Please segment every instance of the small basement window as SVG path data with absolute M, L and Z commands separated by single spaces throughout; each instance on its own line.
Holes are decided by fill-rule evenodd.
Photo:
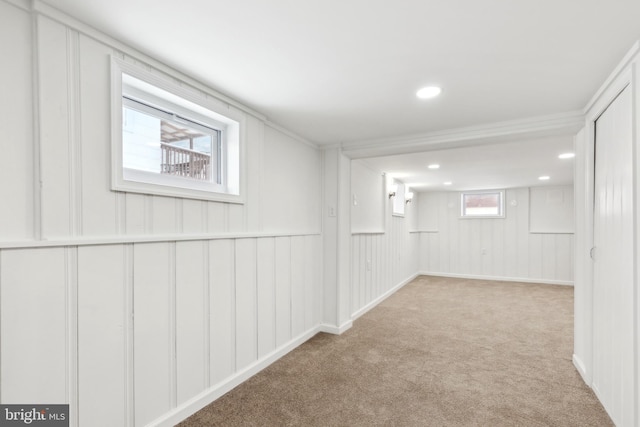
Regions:
M 485 192 L 463 192 L 461 195 L 461 218 L 504 218 L 504 191 L 487 191 Z
M 112 162 L 113 166 L 112 189 L 120 191 L 242 203 L 241 186 L 241 161 L 240 120 L 232 116 L 228 108 L 221 114 L 219 105 L 204 95 L 190 91 L 172 82 L 114 58 L 112 62 L 113 68 L 113 122 Z

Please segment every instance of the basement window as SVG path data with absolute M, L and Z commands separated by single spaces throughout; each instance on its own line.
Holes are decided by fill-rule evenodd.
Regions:
M 112 58 L 112 108 L 113 114 L 112 155 L 112 189 L 118 191 L 240 203 L 243 202 L 241 191 L 241 142 L 240 137 L 241 119 L 233 115 L 228 107 L 223 113 L 219 103 L 201 93 L 189 90 L 180 85 L 117 59 Z
M 504 191 L 484 191 L 482 192 L 465 192 L 461 193 L 461 218 L 504 218 Z

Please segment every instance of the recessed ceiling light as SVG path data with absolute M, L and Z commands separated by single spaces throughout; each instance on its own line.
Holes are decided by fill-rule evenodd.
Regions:
M 440 165 L 438 164 L 430 164 L 429 166 L 428 164 L 428 169 L 439 169 L 440 167 Z
M 446 186 L 452 185 L 452 182 L 451 181 L 447 181 L 447 182 L 442 183 Z
M 575 157 L 575 153 L 571 152 L 567 152 L 569 153 L 564 153 L 559 155 L 558 158 L 561 159 L 570 159 Z
M 551 179 L 550 178 L 550 176 L 546 176 L 547 175 L 543 176 L 540 176 L 538 179 L 543 181 Z
M 416 96 L 421 99 L 426 99 L 435 97 L 439 95 L 442 91 L 443 90 L 439 87 L 435 86 L 430 86 L 422 88 L 421 89 L 417 91 Z

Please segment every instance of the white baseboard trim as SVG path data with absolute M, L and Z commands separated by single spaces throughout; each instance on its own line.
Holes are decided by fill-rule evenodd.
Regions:
M 547 284 L 569 286 L 573 286 L 575 282 L 571 281 L 553 280 L 516 277 L 488 276 L 483 275 L 463 274 L 436 272 L 426 272 L 424 271 L 419 273 L 421 275 L 447 277 L 457 278 L 474 279 L 485 280 L 504 281 L 517 282 L 532 283 Z
M 223 381 L 215 385 L 189 400 L 157 419 L 148 424 L 148 426 L 171 427 L 184 420 L 220 397 L 251 377 L 267 367 L 282 357 L 308 340 L 322 330 L 322 326 L 317 326 L 313 328 L 293 339 L 286 344 L 275 350 Z
M 331 333 L 329 334 L 340 335 L 352 327 L 353 322 L 351 319 L 338 326 L 327 324 L 322 324 L 319 326 L 320 332 Z
M 584 364 L 579 357 L 575 354 L 573 354 L 572 358 L 573 364 L 585 383 L 586 384 L 590 387 L 591 387 L 590 381 L 588 379 L 586 368 Z
M 380 296 L 352 314 L 352 319 L 354 320 L 358 318 L 376 306 L 410 282 L 420 275 L 419 273 L 415 273 L 386 292 Z

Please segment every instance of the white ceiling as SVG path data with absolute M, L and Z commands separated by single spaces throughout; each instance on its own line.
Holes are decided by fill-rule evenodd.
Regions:
M 387 154 L 412 151 L 394 151 L 394 143 L 414 135 L 431 135 L 462 128 L 580 111 L 640 35 L 640 0 L 464 0 L 446 1 L 424 0 L 312 0 L 304 1 L 282 0 L 180 0 L 43 0 L 43 1 L 189 75 L 267 116 L 269 120 L 315 143 L 354 145 L 377 141 Z M 504 161 L 507 151 L 498 151 L 484 159 L 487 174 L 500 168 L 488 161 L 492 158 L 511 165 L 513 182 L 524 180 L 525 169 L 533 166 L 530 158 L 517 157 Z M 468 173 L 481 157 L 474 149 L 459 149 L 452 154 L 441 153 L 450 168 Z M 440 98 L 419 101 L 414 94 L 421 86 L 437 84 L 444 88 Z M 403 157 L 403 163 L 377 163 L 381 170 L 402 169 L 420 158 L 414 155 Z M 501 138 L 501 142 L 520 142 L 521 148 L 512 150 L 536 155 L 535 144 L 524 149 L 525 141 Z M 455 175 L 451 179 L 463 186 L 475 184 Z M 560 179 L 566 172 L 553 172 Z M 454 157 L 461 161 L 453 167 Z

